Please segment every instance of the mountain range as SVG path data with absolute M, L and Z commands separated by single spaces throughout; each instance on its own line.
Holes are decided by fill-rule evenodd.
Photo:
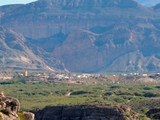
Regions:
M 41 0 L 25 5 L 9 5 L 0 7 L 0 25 L 11 30 L 16 34 L 20 34 L 24 36 L 21 41 L 27 47 L 23 50 L 25 54 L 29 55 L 32 53 L 28 53 L 24 50 L 29 49 L 36 57 L 37 61 L 42 61 L 43 65 L 53 69 L 66 69 L 72 72 L 85 72 L 89 73 L 102 72 L 158 72 L 160 69 L 160 23 L 159 25 L 160 17 L 159 13 L 160 11 L 160 4 L 153 7 L 145 7 L 132 0 L 57 0 Z M 29 60 L 36 60 L 33 57 Z M 11 42 L 14 38 L 10 38 Z M 46 68 L 42 66 L 39 68 Z M 29 56 L 25 57 L 29 59 Z M 26 42 L 22 41 L 25 39 Z M 18 50 L 22 52 L 21 49 Z

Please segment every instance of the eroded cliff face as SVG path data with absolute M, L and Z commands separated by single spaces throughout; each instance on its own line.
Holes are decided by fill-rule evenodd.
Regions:
M 26 39 L 20 34 L 15 32 L 10 29 L 5 28 L 1 26 L 0 27 L 0 67 L 3 68 L 14 68 L 27 69 L 31 69 L 44 68 L 46 66 L 44 62 L 29 49 L 26 45 Z
M 20 103 L 18 99 L 12 97 L 8 97 L 4 96 L 4 95 L 1 91 L 0 96 L 0 120 L 34 120 L 34 114 L 29 112 L 27 112 L 19 113 L 20 109 Z
M 71 32 L 75 30 L 84 29 L 89 29 L 95 26 L 106 26 L 111 24 L 115 24 L 112 22 L 118 22 L 119 18 L 119 12 L 117 15 L 117 10 L 122 14 L 123 14 L 123 10 L 119 10 L 122 8 L 126 9 L 130 8 L 129 10 L 130 12 L 138 10 L 137 13 L 143 15 L 141 13 L 142 6 L 132 0 L 78 0 L 39 0 L 37 1 L 32 3 L 17 7 L 15 6 L 13 10 L 11 11 L 7 10 L 3 10 L 5 8 L 1 8 L 4 12 L 4 16 L 1 21 L 0 19 L 0 24 L 1 24 L 23 34 L 26 37 L 37 39 L 40 38 L 49 37 L 57 33 L 61 30 L 62 32 L 66 34 Z
M 53 72 L 54 68 L 60 69 L 63 69 L 63 67 L 59 61 L 60 60 L 56 60 L 53 56 L 48 55 L 48 53 L 35 46 L 34 46 L 28 42 L 27 41 L 23 36 L 22 34 L 13 31 L 13 30 L 5 28 L 6 27 L 0 26 L 0 67 L 4 69 L 8 68 L 17 69 L 35 69 L 52 70 Z M 56 66 L 53 68 L 49 67 L 50 66 Z
M 87 106 L 79 105 L 81 106 L 76 105 L 78 106 L 61 106 L 51 107 L 47 107 L 42 110 L 38 111 L 36 114 L 36 119 L 39 120 L 137 120 L 137 115 L 128 108 L 120 107 L 105 107 Z

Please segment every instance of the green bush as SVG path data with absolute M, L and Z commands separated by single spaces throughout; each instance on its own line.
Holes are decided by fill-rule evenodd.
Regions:
M 114 94 L 119 95 L 133 95 L 131 92 L 119 90 L 120 91 L 118 91 Z
M 114 89 L 118 89 L 122 87 L 118 86 L 112 86 L 109 88 Z
M 159 86 L 154 87 L 160 89 L 160 86 Z
M 144 92 L 144 97 L 158 97 L 159 95 L 155 93 L 149 92 L 145 93 Z
M 115 100 L 114 101 L 118 103 L 121 103 L 126 101 L 121 97 L 117 97 L 113 99 Z
M 151 90 L 153 88 L 147 87 L 142 88 L 145 90 Z
M 83 91 L 75 91 L 70 94 L 72 95 L 76 95 L 87 94 L 89 92 Z
M 138 117 L 140 120 L 147 120 L 149 119 L 145 116 L 147 115 L 141 114 L 139 114 Z
M 143 96 L 141 93 L 135 92 L 134 95 L 137 96 Z
M 146 113 L 150 110 L 149 109 L 144 107 L 140 110 L 144 113 Z
M 20 120 L 25 120 L 25 114 L 21 113 L 18 113 L 18 115 L 20 118 Z
M 112 92 L 107 92 L 103 95 L 107 96 L 111 96 L 112 94 Z
M 126 112 L 125 113 L 124 112 L 125 116 L 130 117 L 131 116 L 130 113 Z

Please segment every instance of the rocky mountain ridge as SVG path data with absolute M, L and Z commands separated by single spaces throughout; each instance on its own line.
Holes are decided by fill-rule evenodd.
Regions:
M 158 0 L 134 0 L 145 6 L 152 7 L 150 6 L 154 6 L 159 3 L 160 3 L 160 1 Z
M 30 43 L 34 46 L 38 46 L 40 48 L 35 49 L 35 47 L 30 47 L 34 53 L 44 60 L 49 66 L 53 68 L 54 62 L 59 61 L 60 67 L 57 68 L 66 68 L 72 72 L 158 72 L 160 69 L 160 50 L 159 37 L 160 27 L 159 22 L 160 18 L 159 14 L 158 5 L 151 8 L 143 6 L 132 0 L 61 0 L 40 0 L 38 1 L 24 5 L 4 6 L 0 7 L 1 15 L 0 24 L 6 27 L 8 27 L 23 34 Z
M 143 7 L 137 3 L 131 0 L 128 0 L 124 2 L 124 0 L 106 0 L 108 1 L 102 0 L 79 0 L 81 1 L 73 0 L 62 0 L 58 1 L 54 0 L 39 0 L 39 1 L 28 4 L 17 8 L 16 6 L 14 10 L 7 12 L 9 11 L 4 12 L 4 17 L 2 18 L 0 23 L 4 26 L 8 27 L 23 34 L 26 38 L 27 37 L 34 39 L 40 38 L 49 37 L 61 31 L 62 32 L 66 34 L 67 32 L 67 34 L 74 30 L 78 29 L 86 29 L 91 28 L 96 26 L 103 26 L 108 24 L 104 23 L 105 19 L 106 20 L 110 23 L 112 20 L 117 21 L 116 19 L 119 15 L 117 14 L 121 14 L 125 12 L 124 11 L 132 15 L 132 11 L 137 13 L 137 15 L 133 13 L 134 15 L 139 16 L 144 16 L 143 13 L 146 12 L 150 14 L 148 8 Z M 109 17 L 114 18 L 111 20 L 108 18 Z M 117 13 L 118 10 L 121 13 Z M 27 25 L 29 27 L 23 27 Z M 148 9 L 147 11 L 145 10 Z M 23 25 L 22 23 L 23 20 Z

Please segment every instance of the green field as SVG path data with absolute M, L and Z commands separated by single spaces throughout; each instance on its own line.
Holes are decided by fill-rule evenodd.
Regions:
M 91 103 L 104 100 L 103 96 L 100 94 L 104 94 L 107 87 L 104 85 L 85 85 L 65 84 L 56 84 L 54 85 L 46 82 L 34 83 L 25 82 L 27 83 L 17 82 L 19 81 L 11 83 L 3 82 L 2 81 L 0 87 L 2 92 L 3 91 L 4 91 L 6 96 L 11 96 L 15 97 L 19 99 L 21 103 L 21 110 L 31 110 L 40 109 L 48 105 L 73 105 L 80 104 Z M 70 92 L 72 94 L 69 96 L 66 94 Z
M 92 104 L 102 104 L 110 106 L 119 105 L 127 105 L 137 112 L 144 114 L 148 109 L 156 107 L 160 107 L 160 84 L 151 83 L 129 82 L 124 82 L 117 84 L 115 84 L 108 82 L 101 84 L 92 84 L 88 85 L 76 84 L 53 84 L 46 82 L 40 82 L 36 83 L 26 82 L 23 80 L 12 80 L 8 81 L 4 81 L 0 82 L 0 90 L 4 92 L 6 96 L 10 96 L 15 97 L 19 99 L 21 104 L 21 110 L 24 111 L 33 111 L 41 109 L 45 107 L 45 106 L 66 105 Z M 150 103 L 152 104 L 147 104 Z

